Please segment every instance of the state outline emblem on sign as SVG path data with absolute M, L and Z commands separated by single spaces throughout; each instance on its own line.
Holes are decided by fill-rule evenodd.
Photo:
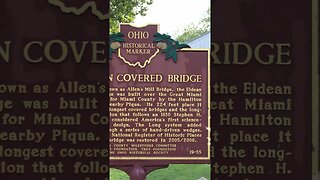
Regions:
M 117 53 L 117 56 L 125 63 L 130 66 L 144 68 L 151 63 L 154 58 L 161 52 L 165 54 L 165 60 L 171 59 L 176 63 L 178 59 L 178 50 L 185 48 L 191 48 L 186 44 L 181 44 L 177 41 L 173 40 L 169 35 L 159 33 L 159 24 L 150 24 L 143 26 L 135 26 L 131 24 L 127 23 L 120 23 L 120 33 L 111 34 L 109 41 L 110 46 L 109 50 L 110 54 L 109 55 L 111 59 L 113 53 Z

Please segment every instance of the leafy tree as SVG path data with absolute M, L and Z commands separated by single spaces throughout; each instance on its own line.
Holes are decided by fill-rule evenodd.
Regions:
M 110 33 L 113 33 L 118 32 L 119 23 L 129 23 L 133 21 L 137 15 L 141 15 L 144 16 L 147 10 L 147 6 L 152 4 L 154 0 L 110 0 Z
M 177 41 L 185 43 L 204 34 L 208 32 L 210 32 L 210 25 L 211 21 L 210 14 L 211 12 L 209 8 L 206 12 L 204 17 L 197 23 L 192 23 L 190 24 L 182 30 L 182 33 L 180 33 L 177 35 L 176 36 Z

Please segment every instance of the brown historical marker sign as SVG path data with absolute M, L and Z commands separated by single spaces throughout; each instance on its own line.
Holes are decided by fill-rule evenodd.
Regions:
M 113 165 L 123 165 L 145 160 L 160 160 L 175 163 L 186 161 L 195 163 L 209 161 L 209 140 L 210 114 L 208 110 L 210 95 L 209 82 L 209 50 L 181 49 L 187 46 L 173 40 L 167 35 L 158 33 L 158 25 L 150 25 L 143 27 L 134 27 L 128 24 L 121 24 L 120 33 L 112 36 L 111 48 L 114 52 L 110 61 L 110 109 L 110 158 Z
M 34 1 L 30 0 L 5 0 L 0 2 L 0 156 L 0 180 L 63 180 L 67 179 L 88 180 L 102 180 L 108 178 L 109 167 L 108 128 L 108 82 L 106 77 L 108 73 L 108 58 L 106 36 L 108 32 L 108 23 L 106 19 L 107 7 L 104 1 L 69 0 L 71 1 L 55 0 Z

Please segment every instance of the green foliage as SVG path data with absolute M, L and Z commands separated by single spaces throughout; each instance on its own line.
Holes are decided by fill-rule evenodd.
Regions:
M 210 31 L 210 26 L 211 20 L 210 16 L 211 12 L 209 8 L 206 12 L 205 16 L 197 23 L 192 23 L 182 30 L 182 33 L 179 34 L 176 39 L 180 42 L 184 42 L 184 43 L 200 36 Z
M 111 168 L 110 171 L 110 178 L 108 179 L 113 180 L 129 180 L 129 177 L 126 173 L 122 171 L 117 169 Z
M 147 6 L 152 4 L 154 0 L 110 0 L 110 33 L 114 33 L 118 31 L 119 23 L 129 23 L 133 21 L 137 15 L 141 15 L 144 16 L 147 10 Z
M 114 42 L 124 42 L 124 38 L 123 40 L 124 34 L 120 32 L 119 33 L 115 33 L 110 35 L 109 42 L 109 43 Z
M 206 179 L 210 180 L 211 173 L 211 169 L 209 164 L 170 164 L 168 168 L 164 169 L 160 169 L 152 172 L 147 177 L 148 180 L 196 180 L 201 178 L 202 177 L 206 178 Z
M 162 53 L 164 53 L 166 54 L 166 58 L 165 59 L 167 60 L 171 58 L 172 58 L 174 62 L 177 62 L 178 57 L 177 53 L 178 49 L 186 48 L 190 48 L 190 46 L 186 44 L 180 44 L 179 42 L 172 39 L 171 36 L 164 34 L 157 33 L 153 35 L 155 36 L 154 42 L 160 43 L 165 43 L 165 47 L 162 49 Z
M 124 42 L 123 36 L 124 37 L 123 33 L 119 32 L 120 33 L 115 33 L 110 35 L 109 38 L 109 58 L 111 58 L 112 54 L 112 53 L 116 52 L 116 49 L 112 48 L 111 43 L 116 42 Z
M 211 170 L 209 164 L 170 164 L 168 168 L 156 170 L 149 174 L 147 177 L 148 180 L 196 180 L 202 177 L 206 178 L 206 179 L 210 180 L 210 174 Z M 129 180 L 129 176 L 125 174 L 125 173 L 115 169 L 111 169 L 110 172 L 110 180 Z

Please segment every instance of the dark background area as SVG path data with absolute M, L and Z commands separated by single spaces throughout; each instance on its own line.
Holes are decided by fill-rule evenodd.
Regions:
M 279 179 L 302 180 L 311 179 L 311 141 L 312 137 L 311 124 L 311 29 L 311 1 L 295 0 L 291 1 L 263 0 L 259 1 L 249 0 L 226 0 L 222 1 L 213 1 L 212 6 L 212 23 L 211 27 L 212 34 L 211 41 L 221 45 L 226 42 L 244 42 L 254 46 L 262 42 L 275 43 L 291 43 L 291 50 L 292 64 L 288 66 L 284 66 L 274 65 L 266 66 L 259 64 L 255 61 L 243 66 L 235 65 L 216 65 L 212 64 L 212 82 L 223 82 L 226 84 L 235 84 L 239 86 L 244 82 L 253 82 L 265 83 L 273 85 L 282 84 L 288 84 L 292 86 L 294 90 L 293 97 L 293 109 L 288 115 L 292 117 L 294 123 L 292 127 L 282 129 L 292 131 L 294 140 L 291 144 L 280 146 L 291 150 L 294 154 L 286 160 L 294 173 L 287 175 L 277 175 L 270 170 L 275 162 L 274 160 L 262 160 L 247 158 L 240 159 L 234 158 L 224 158 L 220 157 L 212 158 L 212 163 L 217 162 L 223 164 L 234 164 L 240 161 L 249 164 L 262 164 L 266 166 L 267 172 L 263 175 L 236 175 L 231 178 L 226 175 L 213 173 L 212 176 L 222 180 L 231 179 L 244 179 L 244 178 L 265 180 L 274 179 Z M 223 138 L 219 143 L 211 143 L 218 149 L 229 144 L 226 139 L 231 132 L 242 130 L 253 133 L 256 132 L 267 132 L 273 134 L 277 131 L 271 128 L 261 127 L 249 128 L 251 127 L 228 127 L 219 125 L 219 114 L 225 112 L 217 110 L 212 110 L 212 130 L 218 130 Z M 227 95 L 216 95 L 212 94 L 212 100 L 220 100 L 225 99 Z M 267 147 L 280 147 L 275 141 L 264 145 L 258 144 Z M 230 96 L 236 100 L 244 99 L 242 94 Z M 245 115 L 241 110 L 234 110 L 234 115 Z M 243 144 L 237 148 L 250 149 Z M 265 99 L 277 99 L 277 97 L 267 97 L 266 95 Z M 218 57 L 223 58 L 223 50 Z M 249 111 L 247 115 L 252 114 Z M 240 58 L 244 56 L 243 53 Z
M 0 84 L 25 84 L 31 87 L 35 84 L 47 84 L 51 87 L 49 94 L 36 95 L 29 91 L 28 94 L 15 95 L 9 94 L 0 94 L 0 99 L 12 99 L 16 105 L 15 108 L 9 111 L 10 114 L 18 114 L 26 116 L 26 122 L 21 126 L 8 126 L 0 125 L 1 131 L 8 132 L 13 131 L 22 132 L 28 129 L 50 133 L 53 128 L 64 129 L 75 132 L 83 132 L 91 131 L 100 137 L 101 141 L 91 142 L 81 142 L 76 145 L 69 143 L 57 142 L 52 142 L 49 135 L 39 144 L 24 142 L 0 142 L 0 144 L 9 147 L 24 148 L 28 147 L 41 148 L 51 145 L 57 151 L 61 148 L 103 148 L 108 149 L 108 126 L 96 126 L 90 125 L 88 118 L 92 113 L 97 112 L 104 116 L 108 116 L 108 94 L 95 94 L 85 95 L 81 94 L 63 95 L 59 95 L 55 93 L 55 89 L 60 81 L 77 81 L 84 84 L 97 84 L 97 82 L 104 84 L 108 87 L 108 64 L 96 64 L 90 63 L 92 53 L 89 48 L 84 52 L 84 57 L 81 63 L 77 64 L 68 49 L 69 53 L 65 61 L 61 63 L 50 63 L 44 59 L 42 63 L 32 64 L 26 61 L 23 56 L 23 49 L 26 43 L 33 41 L 47 42 L 54 39 L 58 39 L 65 42 L 70 41 L 103 41 L 107 42 L 109 25 L 107 20 L 101 21 L 97 17 L 92 15 L 90 9 L 78 16 L 62 12 L 59 8 L 51 5 L 46 0 L 42 1 L 36 0 L 3 0 L 0 6 L 0 41 L 12 41 L 12 49 L 10 53 L 10 63 L 0 62 Z M 0 174 L 0 178 L 5 180 L 36 179 L 56 177 L 58 179 L 83 179 L 88 176 L 92 179 L 105 179 L 109 174 L 73 174 L 73 164 L 78 161 L 85 163 L 92 161 L 98 161 L 102 164 L 108 164 L 108 158 L 61 158 L 57 155 L 52 158 L 35 158 L 28 160 L 24 160 L 20 158 L 1 158 L 2 161 L 25 164 L 28 173 L 19 175 L 17 174 Z M 51 126 L 34 126 L 32 121 L 33 111 L 23 109 L 20 101 L 26 99 L 36 99 L 49 100 L 51 104 L 49 109 L 40 111 L 64 115 L 71 115 L 77 113 L 82 113 L 83 117 L 81 126 L 67 126 L 63 127 Z M 85 96 L 99 99 L 98 109 L 94 110 L 72 110 L 68 111 L 58 110 L 57 105 L 59 96 L 64 96 L 68 98 L 79 98 Z M 35 161 L 43 161 L 44 163 L 53 164 L 60 162 L 64 162 L 65 170 L 63 174 L 36 174 L 32 173 L 31 164 Z M 94 1 L 101 12 L 105 14 L 108 12 L 108 1 Z M 78 8 L 88 1 L 71 0 L 73 1 L 63 1 L 67 7 L 72 6 Z M 33 55 L 38 55 L 44 52 L 40 48 L 35 51 Z M 57 57 L 60 53 L 59 49 L 55 49 L 52 54 Z M 108 55 L 108 49 L 106 44 L 105 50 L 106 58 Z

